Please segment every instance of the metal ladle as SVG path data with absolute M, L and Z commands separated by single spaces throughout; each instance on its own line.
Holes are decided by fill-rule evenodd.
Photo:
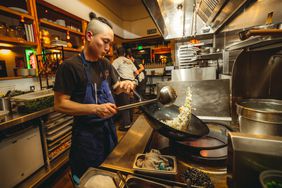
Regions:
M 157 98 L 144 101 L 142 101 L 135 103 L 130 104 L 118 107 L 118 111 L 130 109 L 136 107 L 146 105 L 151 103 L 158 102 L 158 101 L 164 105 L 170 105 L 174 103 L 177 97 L 175 90 L 170 86 L 166 86 L 162 87 L 159 93 Z M 140 99 L 140 96 L 135 92 L 135 93 Z

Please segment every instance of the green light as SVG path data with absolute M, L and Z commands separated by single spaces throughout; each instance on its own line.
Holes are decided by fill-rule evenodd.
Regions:
M 139 45 L 137 48 L 137 50 L 142 50 L 143 48 L 143 46 Z
M 26 49 L 25 52 L 26 60 L 27 64 L 27 68 L 29 69 L 32 68 L 36 68 L 35 65 L 36 62 L 34 61 L 36 60 L 35 55 L 36 54 L 34 49 Z

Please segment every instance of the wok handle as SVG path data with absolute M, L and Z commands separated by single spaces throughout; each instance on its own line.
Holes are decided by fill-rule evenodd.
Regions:
M 158 101 L 157 97 L 156 99 L 153 99 L 139 102 L 126 105 L 122 106 L 119 106 L 118 109 L 119 111 L 124 110 L 130 109 L 136 107 L 145 105 L 156 102 Z

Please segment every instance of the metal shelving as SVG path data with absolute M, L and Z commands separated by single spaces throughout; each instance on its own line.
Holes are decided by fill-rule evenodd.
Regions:
M 48 115 L 46 119 L 43 120 L 42 127 L 43 139 L 47 164 L 48 164 L 57 157 L 59 156 L 70 148 L 71 142 L 71 138 L 73 121 L 73 117 L 61 113 L 55 112 L 53 112 Z

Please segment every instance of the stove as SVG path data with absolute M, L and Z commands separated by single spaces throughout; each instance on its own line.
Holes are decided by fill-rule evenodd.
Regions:
M 210 131 L 208 135 L 205 136 L 198 139 L 184 141 L 180 142 L 176 141 L 171 141 L 171 145 L 175 148 L 177 153 L 183 154 L 196 160 L 199 160 L 204 162 L 209 161 L 207 162 L 214 161 L 226 161 L 227 157 L 227 146 L 228 132 L 230 131 L 225 125 L 217 123 L 206 123 Z
M 205 122 L 211 132 L 207 135 L 198 139 L 194 139 L 183 141 L 177 141 L 169 139 L 161 135 L 156 132 L 153 136 L 150 146 L 152 148 L 160 150 L 162 154 L 168 155 L 172 155 L 176 156 L 178 160 L 183 166 L 191 168 L 195 168 L 207 173 L 212 174 L 226 174 L 227 160 L 227 149 L 228 133 L 232 130 L 223 123 L 211 122 Z

